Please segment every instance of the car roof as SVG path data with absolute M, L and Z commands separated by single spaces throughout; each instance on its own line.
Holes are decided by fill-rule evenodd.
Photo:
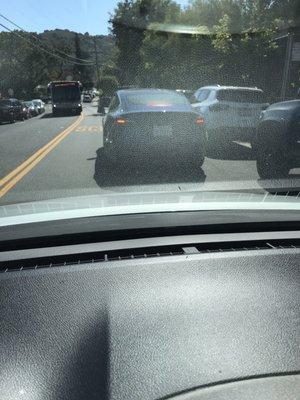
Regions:
M 274 109 L 295 109 L 300 108 L 300 99 L 296 99 L 294 100 L 283 101 L 281 102 L 275 103 L 269 106 L 268 109 L 269 110 Z
M 263 92 L 262 89 L 260 89 L 256 87 L 250 87 L 232 86 L 226 86 L 216 85 L 213 85 L 209 86 L 205 86 L 198 89 L 197 90 L 207 89 L 212 90 L 243 90 L 256 91 Z

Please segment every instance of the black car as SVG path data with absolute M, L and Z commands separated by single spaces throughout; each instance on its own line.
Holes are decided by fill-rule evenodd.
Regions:
M 103 121 L 104 147 L 104 154 L 112 160 L 117 160 L 119 156 L 128 155 L 130 158 L 141 154 L 150 154 L 153 158 L 156 154 L 160 154 L 160 158 L 169 155 L 177 158 L 182 157 L 186 162 L 193 161 L 200 167 L 204 162 L 203 141 L 203 127 L 204 120 L 195 113 L 185 96 L 175 91 L 159 89 L 132 89 L 128 90 L 119 90 L 113 97 L 107 114 Z
M 2 99 L 4 100 L 0 100 L 0 122 L 8 122 L 12 123 L 16 120 L 23 120 L 24 118 L 23 113 L 23 109 L 22 104 L 19 100 L 15 99 Z
M 284 178 L 288 176 L 291 169 L 300 166 L 300 99 L 277 103 L 272 105 L 265 110 L 262 114 L 254 146 L 257 160 L 257 170 L 261 179 Z
M 13 107 L 10 100 L 6 99 L 7 100 L 0 100 L 0 122 L 8 122 L 12 123 L 15 122 L 14 112 Z

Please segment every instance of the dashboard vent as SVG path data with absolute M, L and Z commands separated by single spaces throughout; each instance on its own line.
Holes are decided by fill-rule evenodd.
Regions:
M 45 268 L 61 267 L 71 265 L 87 264 L 136 259 L 142 259 L 158 257 L 166 257 L 182 255 L 187 256 L 197 254 L 230 252 L 260 250 L 269 250 L 300 249 L 300 240 L 279 240 L 261 241 L 209 243 L 204 243 L 198 244 L 192 243 L 183 245 L 169 246 L 162 246 L 111 251 L 107 252 L 101 252 L 74 254 L 60 256 L 33 258 L 22 260 L 22 259 L 4 262 L 0 262 L 0 272 L 6 272 Z

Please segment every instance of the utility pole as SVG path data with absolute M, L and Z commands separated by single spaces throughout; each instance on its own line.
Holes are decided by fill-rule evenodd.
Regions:
M 100 81 L 99 67 L 98 50 L 97 45 L 96 38 L 94 35 L 93 39 L 95 55 L 96 66 L 97 82 L 97 89 L 99 89 Z
M 288 84 L 289 79 L 290 67 L 292 53 L 294 37 L 294 34 L 289 34 L 285 37 L 287 37 L 287 41 L 285 59 L 283 74 L 282 86 L 281 91 L 281 100 L 285 100 L 286 99 Z

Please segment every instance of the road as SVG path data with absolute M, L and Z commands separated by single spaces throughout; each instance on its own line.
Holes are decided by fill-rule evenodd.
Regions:
M 258 177 L 250 145 L 246 143 L 231 143 L 228 149 L 213 158 L 206 158 L 202 168 L 191 167 L 189 163 L 179 163 L 172 153 L 172 148 L 160 161 L 154 158 L 131 163 L 120 158 L 120 164 L 114 167 L 104 163 L 101 149 L 103 144 L 101 117 L 97 112 L 96 103 L 84 105 L 82 117 L 68 116 L 53 118 L 48 105 L 45 114 L 27 121 L 0 125 L 0 146 L 1 150 L 0 171 L 0 205 L 75 196 L 113 192 L 174 191 L 199 190 L 242 189 L 250 187 L 259 191 L 263 190 Z M 291 172 L 299 174 L 300 168 Z

